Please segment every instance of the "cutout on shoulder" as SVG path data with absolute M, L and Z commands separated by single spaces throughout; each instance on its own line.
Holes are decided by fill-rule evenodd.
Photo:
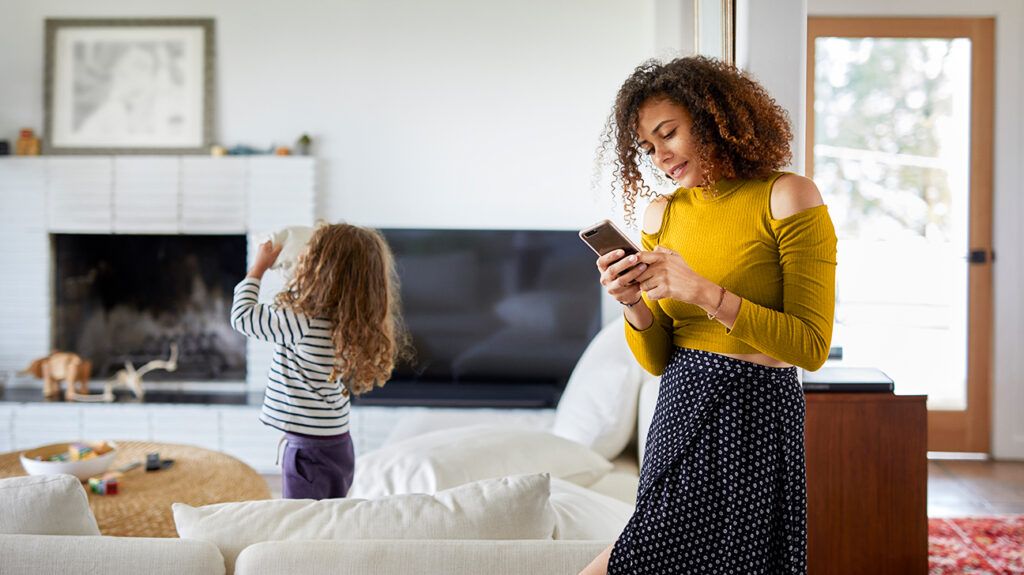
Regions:
M 825 204 L 816 185 L 811 179 L 794 174 L 786 174 L 779 177 L 773 184 L 770 199 L 770 218 L 777 220 L 784 219 L 805 210 Z
M 672 196 L 666 195 L 660 195 L 649 204 L 645 211 L 643 225 L 643 232 L 652 235 L 656 234 L 660 231 L 663 220 L 664 213 Z

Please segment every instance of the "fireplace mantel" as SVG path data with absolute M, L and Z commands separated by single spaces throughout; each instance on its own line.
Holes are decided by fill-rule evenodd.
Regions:
M 0 157 L 0 275 L 3 279 L 0 299 L 0 371 L 15 372 L 24 369 L 31 360 L 51 352 L 52 276 L 51 233 L 123 234 L 245 234 L 251 241 L 279 228 L 292 225 L 313 225 L 317 183 L 315 158 L 305 157 L 250 156 L 228 157 L 174 156 L 48 156 L 28 158 Z M 261 390 L 272 350 L 268 344 L 250 341 L 246 352 L 249 391 Z M 268 277 L 267 292 L 272 292 L 276 278 Z

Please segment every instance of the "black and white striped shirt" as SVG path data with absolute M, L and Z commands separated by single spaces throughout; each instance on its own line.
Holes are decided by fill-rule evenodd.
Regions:
M 260 417 L 261 422 L 282 431 L 321 436 L 341 435 L 349 430 L 350 405 L 348 394 L 340 380 L 329 381 L 335 355 L 331 337 L 332 322 L 322 319 L 312 319 L 275 305 L 259 304 L 260 280 L 247 277 L 236 286 L 231 314 L 231 323 L 233 328 L 249 337 L 274 343 L 275 347 Z

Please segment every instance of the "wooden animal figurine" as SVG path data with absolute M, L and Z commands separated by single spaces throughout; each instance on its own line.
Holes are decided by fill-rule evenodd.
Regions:
M 60 381 L 66 382 L 65 399 L 71 402 L 78 394 L 88 395 L 88 384 L 91 373 L 92 364 L 75 353 L 56 351 L 47 356 L 33 361 L 23 373 L 27 373 L 43 380 L 43 393 L 46 398 L 56 397 L 60 392 Z
M 136 400 L 144 399 L 143 377 L 148 373 L 154 370 L 161 369 L 172 372 L 177 370 L 178 347 L 176 343 L 170 343 L 170 357 L 166 360 L 154 360 L 147 363 L 137 370 L 131 362 L 125 362 L 125 368 L 117 371 L 114 377 L 105 383 L 103 393 L 99 394 L 85 395 L 79 394 L 74 397 L 74 401 L 85 402 L 104 402 L 109 403 L 115 401 L 114 388 L 127 388 L 132 392 Z
M 177 370 L 178 347 L 176 343 L 170 343 L 170 357 L 166 360 L 154 360 L 147 363 L 137 370 L 131 362 L 125 362 L 125 369 L 118 370 L 114 379 L 106 384 L 106 393 L 112 397 L 112 386 L 126 387 L 132 391 L 136 399 L 144 399 L 143 377 L 148 373 L 154 370 L 161 369 L 170 372 Z

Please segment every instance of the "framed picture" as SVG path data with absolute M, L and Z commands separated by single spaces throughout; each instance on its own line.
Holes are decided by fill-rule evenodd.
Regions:
M 45 111 L 43 143 L 44 152 L 49 154 L 208 153 L 213 138 L 214 24 L 213 19 L 47 19 L 45 33 Z

